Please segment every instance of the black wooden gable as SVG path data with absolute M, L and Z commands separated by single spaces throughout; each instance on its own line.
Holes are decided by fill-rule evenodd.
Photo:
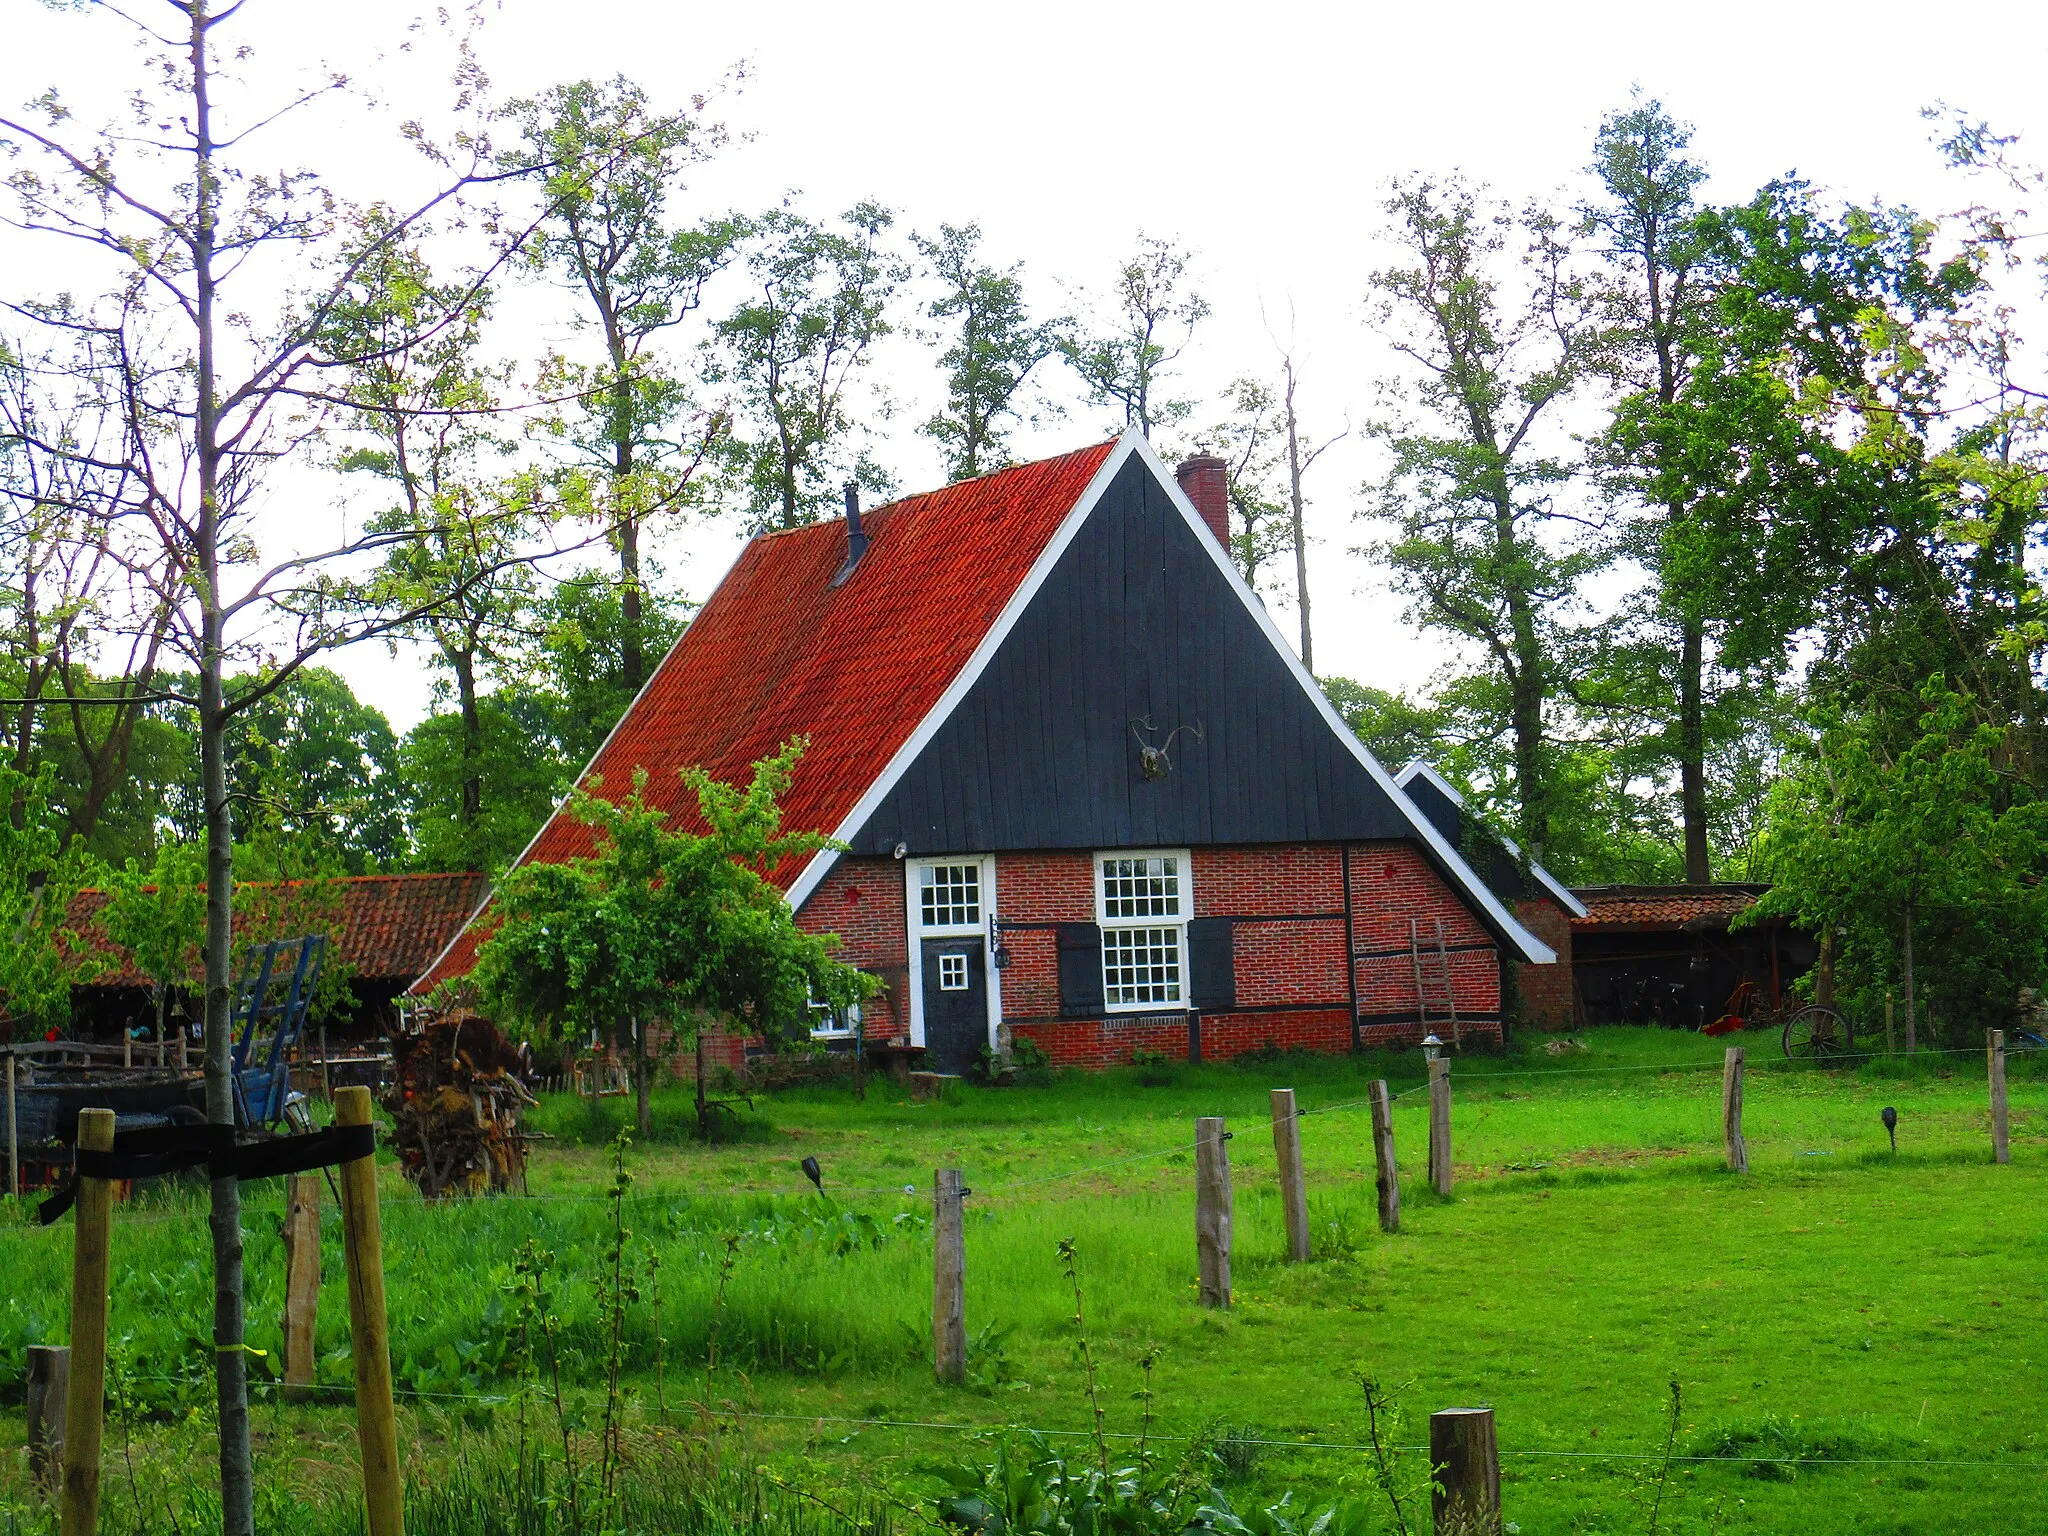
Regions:
M 1414 823 L 1302 689 L 1296 676 L 1142 458 L 1127 460 L 972 687 L 849 841 L 857 854 L 887 854 L 902 843 L 911 854 L 1290 842 L 1414 837 Z M 1146 772 L 1146 747 L 1162 751 L 1169 766 Z

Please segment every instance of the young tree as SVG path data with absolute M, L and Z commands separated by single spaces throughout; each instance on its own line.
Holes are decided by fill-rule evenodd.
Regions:
M 1149 440 L 1155 429 L 1176 427 L 1193 413 L 1194 403 L 1165 394 L 1167 376 L 1210 311 L 1207 301 L 1186 286 L 1190 256 L 1166 240 L 1140 235 L 1135 253 L 1119 269 L 1112 302 L 1114 311 L 1093 331 L 1068 336 L 1060 342 L 1060 351 L 1080 377 L 1092 404 L 1120 409 L 1125 427 L 1136 426 Z
M 569 484 L 617 545 L 623 621 L 619 637 L 621 671 L 634 692 L 645 682 L 649 661 L 642 631 L 644 581 L 640 535 L 650 520 L 695 504 L 698 473 L 728 427 L 724 413 L 698 408 L 685 381 L 652 345 L 698 308 L 706 282 L 731 260 L 745 223 L 726 217 L 686 226 L 671 219 L 668 206 L 689 167 L 703 163 L 725 142 L 724 129 L 700 121 L 708 99 L 693 97 L 688 113 L 656 115 L 641 87 L 620 76 L 602 86 L 583 79 L 508 108 L 524 143 L 504 157 L 508 166 L 541 174 L 548 212 L 527 248 L 534 266 L 551 271 L 588 303 L 579 323 L 598 330 L 604 353 L 595 365 L 556 358 L 546 373 L 553 392 L 575 396 L 575 412 L 553 418 L 552 430 L 582 471 Z
M 1377 427 L 1393 451 L 1393 470 L 1377 487 L 1373 515 L 1394 529 L 1373 551 L 1390 565 L 1417 621 L 1475 644 L 1482 660 L 1482 677 L 1463 691 L 1511 744 L 1516 836 L 1536 858 L 1551 844 L 1553 741 L 1570 604 L 1580 579 L 1600 562 L 1597 550 L 1567 542 L 1568 513 L 1556 501 L 1575 473 L 1570 462 L 1543 450 L 1544 419 L 1580 385 L 1600 343 L 1595 296 L 1577 271 L 1568 239 L 1554 216 L 1534 204 L 1514 213 L 1461 184 L 1414 180 L 1398 184 L 1386 208 L 1409 264 L 1374 274 L 1382 326 L 1416 375 L 1394 386 L 1429 418 L 1429 425 Z
M 852 442 L 857 424 L 847 393 L 855 376 L 869 362 L 874 345 L 890 332 L 887 309 L 908 268 L 882 244 L 895 216 L 876 202 L 862 202 L 839 217 L 836 228 L 808 220 L 784 206 L 757 219 L 745 265 L 753 293 L 715 326 L 707 350 L 707 378 L 735 389 L 740 409 L 726 448 L 727 468 L 752 529 L 785 529 L 815 522 L 838 507 L 841 482 L 849 478 L 873 492 L 887 489 L 884 471 Z
M 556 1034 L 594 1030 L 632 1043 L 639 1128 L 649 1129 L 647 1027 L 658 1020 L 691 1039 L 705 1014 L 733 1020 L 773 1041 L 807 1021 L 812 1002 L 843 1007 L 872 993 L 873 979 L 831 958 L 837 939 L 800 930 L 782 893 L 766 877 L 782 861 L 834 846 L 823 834 L 782 831 L 779 799 L 786 793 L 804 744 L 796 740 L 758 764 L 746 789 L 720 783 L 699 770 L 683 770 L 683 781 L 695 794 L 703 833 L 672 829 L 667 814 L 645 805 L 643 770 L 629 795 L 615 803 L 579 788 L 571 812 L 594 830 L 595 852 L 563 863 L 529 862 L 509 872 L 493 894 L 496 929 L 480 948 L 472 982 L 483 1006 L 497 1017 Z M 707 1130 L 700 1080 L 700 1135 Z
M 1056 352 L 1064 321 L 1030 322 L 1023 300 L 1020 263 L 1001 271 L 980 260 L 981 227 L 971 222 L 962 228 L 942 223 L 937 240 L 913 234 L 912 241 L 943 288 L 926 312 L 934 320 L 954 323 L 939 359 L 947 378 L 948 404 L 920 429 L 939 443 L 947 455 L 949 479 L 958 481 L 999 469 L 1008 463 L 1005 421 L 1018 415 L 1016 397 L 1032 370 Z
M 322 351 L 330 317 L 380 240 L 366 242 L 323 177 L 278 162 L 281 125 L 351 89 L 337 76 L 279 90 L 279 72 L 252 68 L 231 33 L 241 5 L 182 0 L 154 14 L 176 19 L 170 32 L 108 6 L 88 11 L 86 24 L 126 29 L 143 50 L 123 122 L 98 133 L 80 127 L 58 89 L 0 122 L 11 153 L 18 228 L 71 246 L 75 289 L 104 278 L 108 296 L 67 324 L 92 354 L 69 376 L 81 394 L 101 391 L 118 405 L 103 437 L 79 444 L 38 437 L 36 447 L 76 463 L 114 465 L 138 516 L 118 524 L 122 556 L 173 615 L 169 640 L 192 666 L 206 857 L 205 1020 L 207 1113 L 213 1124 L 233 1124 L 230 1003 L 234 844 L 229 755 L 230 724 L 288 682 L 318 653 L 417 619 L 417 611 L 365 616 L 336 612 L 334 571 L 362 563 L 400 536 L 359 532 L 265 556 L 256 515 L 266 473 L 301 450 L 331 409 L 325 378 L 355 360 Z M 224 1529 L 228 1536 L 253 1536 L 254 1508 L 246 1376 L 240 1187 L 231 1175 L 211 1182 L 216 1398 Z M 429 216 L 459 217 L 485 189 L 526 172 L 498 166 L 487 133 L 472 123 L 443 146 L 415 123 L 410 134 L 445 180 L 409 213 L 391 216 L 381 242 L 400 243 Z M 467 111 L 486 86 L 464 52 L 457 82 Z M 94 32 L 73 53 L 80 60 L 118 56 L 122 45 Z M 234 675 L 237 654 L 275 662 Z

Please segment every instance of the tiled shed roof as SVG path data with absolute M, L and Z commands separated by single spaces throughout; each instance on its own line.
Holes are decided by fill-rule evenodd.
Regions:
M 868 551 L 843 585 L 831 584 L 847 553 L 846 525 L 838 520 L 751 540 L 586 770 L 582 783 L 601 777 L 607 798 L 630 791 L 636 767 L 648 769 L 645 800 L 689 826 L 696 804 L 679 783 L 678 769 L 695 764 L 719 780 L 745 783 L 753 765 L 799 734 L 810 743 L 782 806 L 785 827 L 829 832 L 840 825 L 964 667 L 1117 444 L 1113 441 L 910 497 L 865 514 Z M 568 860 L 591 850 L 590 831 L 559 807 L 520 860 Z M 419 980 L 416 992 L 469 972 L 482 935 L 473 922 Z M 803 866 L 790 863 L 773 872 L 786 890 Z
M 1612 885 L 1575 888 L 1574 894 L 1586 905 L 1588 915 L 1571 920 L 1574 933 L 1675 930 L 1726 930 L 1730 921 L 1770 888 L 1760 884 L 1719 883 L 1705 886 Z
M 475 872 L 340 877 L 323 884 L 337 905 L 331 932 L 337 958 L 346 963 L 357 979 L 405 984 L 420 974 L 481 904 L 488 889 L 487 876 Z M 93 943 L 112 963 L 88 984 L 98 986 L 147 986 L 150 980 L 134 968 L 126 951 L 113 944 L 93 919 L 108 899 L 103 891 L 86 890 L 75 898 L 70 915 L 72 928 Z M 263 895 L 277 888 L 260 883 L 238 886 L 238 919 L 261 905 Z

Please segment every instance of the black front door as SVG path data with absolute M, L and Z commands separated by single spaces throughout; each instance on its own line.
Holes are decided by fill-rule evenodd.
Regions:
M 960 938 L 923 941 L 922 985 L 926 1070 L 962 1075 L 970 1071 L 989 1040 L 984 940 L 977 935 Z

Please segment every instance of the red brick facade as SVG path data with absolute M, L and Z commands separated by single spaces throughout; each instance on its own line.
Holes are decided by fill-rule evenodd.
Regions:
M 1521 1007 L 1521 1021 L 1544 1030 L 1570 1030 L 1574 1025 L 1571 916 L 1555 898 L 1546 894 L 1516 902 L 1513 911 L 1523 926 L 1558 953 L 1556 962 L 1548 965 L 1516 964 L 1514 974 Z
M 1269 1046 L 1337 1053 L 1354 1047 L 1354 995 L 1358 1040 L 1369 1045 L 1414 1040 L 1420 1033 L 1410 919 L 1431 948 L 1441 925 L 1458 1014 L 1468 1033 L 1498 1037 L 1501 1003 L 1499 949 L 1494 939 L 1409 842 L 1200 847 L 1190 850 L 1195 918 L 1232 918 L 1236 1008 L 1201 1016 L 1201 1054 L 1216 1060 Z M 1002 1015 L 1013 1036 L 1030 1038 L 1060 1065 L 1105 1066 L 1127 1062 L 1137 1050 L 1185 1060 L 1191 1047 L 1188 1020 L 1179 1009 L 1090 1019 L 1061 1017 L 1056 925 L 1096 918 L 1094 855 L 1063 851 L 995 855 L 994 902 L 1009 962 L 997 975 Z M 882 976 L 888 989 L 866 1012 L 868 1039 L 907 1039 L 911 1031 L 904 866 L 892 860 L 846 858 L 841 861 L 798 915 L 806 930 L 838 932 L 845 941 L 842 958 Z M 1346 977 L 1347 935 L 1354 972 Z

